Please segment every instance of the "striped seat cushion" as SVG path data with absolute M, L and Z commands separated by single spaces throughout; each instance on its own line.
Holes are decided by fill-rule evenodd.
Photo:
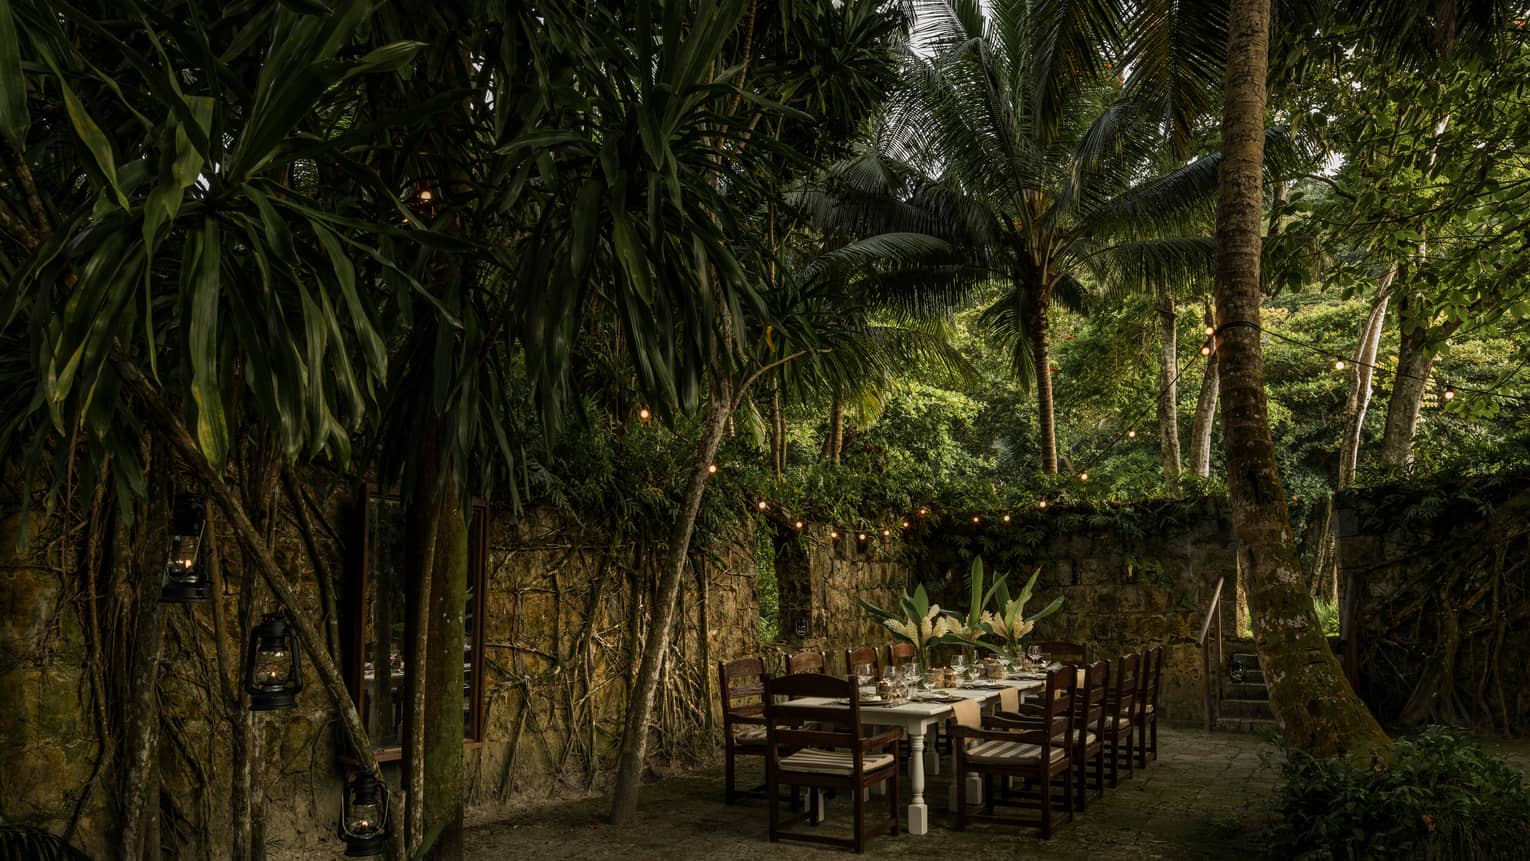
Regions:
M 854 773 L 852 754 L 848 751 L 806 749 L 790 755 L 779 760 L 778 766 L 781 771 L 849 776 Z M 878 754 L 863 756 L 863 772 L 869 772 L 893 764 L 895 760 L 891 754 Z
M 979 743 L 967 750 L 967 761 L 976 764 L 1013 765 L 1040 764 L 1041 748 L 1038 744 L 990 740 Z M 1063 760 L 1066 755 L 1065 747 L 1058 745 L 1051 748 L 1051 759 L 1054 764 Z
M 767 732 L 764 726 L 744 726 L 734 728 L 734 743 L 750 745 L 762 745 L 766 743 L 767 737 Z

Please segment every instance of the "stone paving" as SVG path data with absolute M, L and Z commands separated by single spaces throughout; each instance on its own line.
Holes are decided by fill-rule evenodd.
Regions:
M 1216 859 L 1261 856 L 1257 833 L 1269 823 L 1268 802 L 1277 773 L 1261 761 L 1274 747 L 1256 736 L 1162 728 L 1159 760 L 1095 802 L 1072 823 L 1058 826 L 1051 841 L 1039 840 L 1034 829 L 980 824 L 966 833 L 954 831 L 954 816 L 946 810 L 950 772 L 929 778 L 930 832 L 924 836 L 879 836 L 868 840 L 866 855 L 875 858 L 1025 857 L 1043 859 Z M 638 825 L 619 828 L 604 825 L 605 798 L 535 806 L 467 830 L 467 853 L 469 858 L 708 859 L 777 859 L 845 856 L 843 851 L 798 843 L 770 844 L 766 835 L 767 803 L 751 799 L 731 806 L 721 803 L 721 767 L 655 782 L 644 789 Z M 844 795 L 829 802 L 829 820 L 819 828 L 839 835 L 852 814 Z M 758 765 L 741 768 L 740 785 L 756 785 L 764 779 Z M 867 807 L 884 810 L 885 799 L 873 796 Z

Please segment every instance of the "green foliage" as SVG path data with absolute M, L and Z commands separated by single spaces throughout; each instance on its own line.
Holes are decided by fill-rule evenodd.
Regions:
M 757 573 L 757 590 L 759 602 L 759 636 L 762 643 L 776 643 L 780 637 L 780 593 L 776 570 L 776 558 L 774 541 L 768 529 L 756 529 L 755 534 L 755 558 Z
M 1340 606 L 1335 602 L 1322 598 L 1314 599 L 1314 605 L 1320 627 L 1326 637 L 1338 637 L 1341 633 Z
M 1282 821 L 1270 831 L 1271 857 L 1286 859 L 1500 859 L 1523 858 L 1530 839 L 1530 793 L 1519 770 L 1472 741 L 1446 728 L 1430 727 L 1416 735 L 1399 739 L 1389 762 L 1357 767 L 1341 758 L 1316 759 L 1294 748 L 1284 747 L 1276 809 Z

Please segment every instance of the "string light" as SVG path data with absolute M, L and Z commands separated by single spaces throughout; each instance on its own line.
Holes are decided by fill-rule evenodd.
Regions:
M 928 513 L 927 509 L 922 507 L 918 509 L 917 514 L 921 518 L 926 516 Z
M 1213 326 L 1208 324 L 1204 328 L 1204 334 L 1209 337 L 1214 335 L 1215 329 Z
M 1079 478 L 1081 482 L 1086 482 L 1090 479 L 1087 471 L 1079 472 Z
M 718 468 L 716 464 L 708 464 L 707 470 L 709 474 L 715 474 L 718 472 Z
M 901 527 L 906 529 L 910 526 L 909 521 L 903 520 L 901 523 Z
M 418 198 L 420 202 L 428 204 L 433 201 L 433 193 L 427 188 L 420 191 L 418 195 Z
M 1202 356 L 1208 356 L 1211 354 L 1212 350 L 1211 346 L 1208 344 L 1201 347 L 1200 352 Z
M 1448 401 L 1454 399 L 1456 394 L 1454 387 L 1446 387 L 1443 394 L 1444 399 Z
M 1128 438 L 1135 438 L 1137 434 L 1135 428 L 1130 428 L 1127 434 Z
M 1005 523 L 1010 523 L 1012 518 L 1010 514 L 1007 513 L 1003 515 L 1002 520 Z
M 980 523 L 980 517 L 975 514 L 972 518 L 972 523 L 976 524 Z
M 651 411 L 645 407 L 640 409 L 638 414 L 640 419 L 646 421 L 651 418 Z
M 839 539 L 839 532 L 836 530 L 831 530 L 830 535 L 831 539 Z
M 758 509 L 763 512 L 767 510 L 768 506 L 767 502 L 761 499 L 757 504 Z
M 889 538 L 891 534 L 891 530 L 883 528 L 881 535 L 885 538 Z
M 804 528 L 804 522 L 800 520 L 794 521 L 794 529 L 800 530 Z
M 863 542 L 867 540 L 867 535 L 864 533 L 859 533 L 858 539 Z
M 1334 363 L 1334 369 L 1338 371 L 1344 370 L 1346 366 L 1346 362 L 1342 359 L 1337 359 Z
M 1046 499 L 1041 499 L 1038 503 L 1038 507 L 1043 510 L 1047 509 L 1048 503 Z

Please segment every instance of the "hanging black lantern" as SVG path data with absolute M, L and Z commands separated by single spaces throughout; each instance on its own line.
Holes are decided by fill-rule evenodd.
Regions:
M 296 705 L 296 695 L 301 689 L 301 660 L 296 637 L 281 613 L 268 613 L 252 631 L 246 675 L 246 688 L 250 696 L 250 709 L 255 710 L 273 710 L 290 708 Z
M 380 855 L 385 851 L 388 835 L 388 821 L 389 805 L 387 787 L 370 772 L 362 771 L 353 775 L 343 794 L 342 814 L 340 834 L 346 844 L 346 857 L 366 857 Z
M 181 493 L 175 496 L 170 533 L 170 548 L 162 579 L 161 602 L 198 603 L 211 601 L 212 595 L 211 583 L 198 555 L 206 521 L 204 499 L 198 495 Z

